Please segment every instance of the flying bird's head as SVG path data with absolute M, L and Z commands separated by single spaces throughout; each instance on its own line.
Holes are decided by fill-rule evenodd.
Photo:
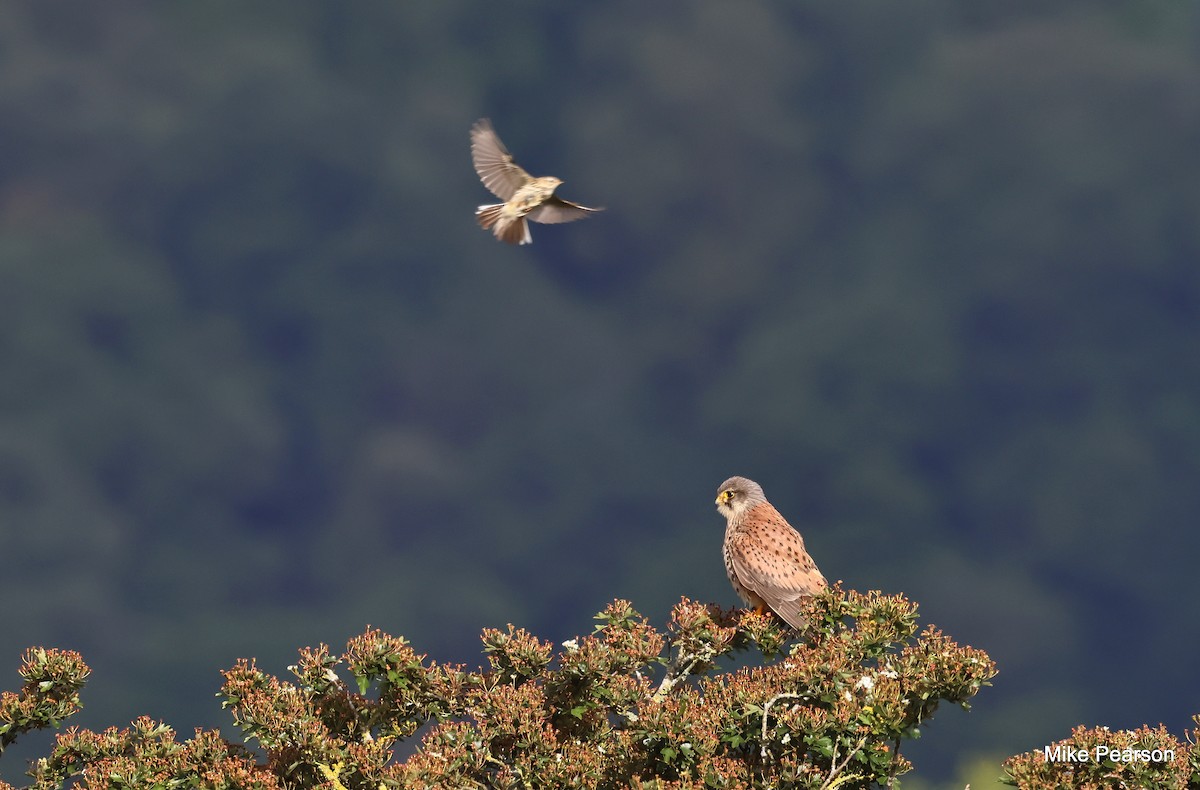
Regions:
M 732 477 L 720 485 L 716 501 L 716 505 L 719 512 L 729 520 L 739 516 L 748 509 L 756 505 L 767 501 L 760 485 L 754 481 L 741 477 Z

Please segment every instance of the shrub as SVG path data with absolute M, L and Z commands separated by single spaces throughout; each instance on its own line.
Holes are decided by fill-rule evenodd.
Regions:
M 1200 748 L 1197 744 L 1196 731 L 1192 732 L 1188 743 L 1179 742 L 1161 726 L 1155 729 L 1144 726 L 1136 730 L 1111 730 L 1105 726 L 1090 729 L 1080 726 L 1072 731 L 1071 737 L 1038 750 L 1009 758 L 1004 765 L 1007 784 L 1031 790 L 1046 788 L 1097 788 L 1122 787 L 1146 790 L 1178 790 L 1200 787 Z M 1200 715 L 1193 720 L 1200 728 Z
M 898 751 L 903 739 L 916 736 L 943 700 L 963 705 L 996 675 L 994 663 L 981 651 L 957 645 L 932 626 L 917 633 L 916 606 L 900 596 L 850 592 L 834 587 L 811 600 L 803 639 L 772 617 L 680 600 L 665 633 L 656 630 L 625 601 L 615 601 L 599 614 L 593 633 L 555 646 L 511 625 L 481 635 L 488 666 L 477 670 L 427 661 L 403 639 L 370 628 L 337 657 L 325 646 L 302 650 L 291 682 L 281 681 L 244 659 L 224 673 L 223 704 L 261 757 L 208 731 L 178 744 L 170 728 L 146 719 L 98 734 L 73 728 L 62 734 L 49 757 L 34 762 L 35 788 L 122 786 L 257 788 L 325 786 L 330 788 L 447 787 L 863 788 L 890 784 L 912 766 Z M 48 659 L 74 655 L 74 670 L 44 689 L 27 683 L 16 709 L 27 711 L 17 724 L 5 694 L 4 720 L 19 729 L 56 724 L 68 710 L 60 706 L 88 673 L 76 655 L 43 650 Z M 763 663 L 719 673 L 716 662 L 725 655 L 754 649 Z M 420 734 L 419 745 L 404 759 L 397 759 L 397 745 Z M 354 683 L 343 682 L 343 666 Z

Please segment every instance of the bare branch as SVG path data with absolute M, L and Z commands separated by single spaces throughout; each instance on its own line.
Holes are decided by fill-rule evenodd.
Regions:
M 767 754 L 766 744 L 767 740 L 767 729 L 769 712 L 772 705 L 783 699 L 805 699 L 805 695 L 794 693 L 782 693 L 774 695 L 764 706 L 761 734 L 761 741 L 760 756 L 765 759 Z

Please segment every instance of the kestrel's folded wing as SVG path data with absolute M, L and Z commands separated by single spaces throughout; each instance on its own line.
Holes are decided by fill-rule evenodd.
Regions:
M 475 123 L 471 130 L 471 149 L 474 168 L 485 186 L 498 197 L 505 201 L 509 200 L 518 189 L 530 179 L 528 173 L 514 163 L 512 156 L 503 145 L 488 119 L 481 119 Z
M 528 213 L 527 218 L 540 223 L 552 224 L 569 222 L 587 217 L 596 212 L 603 211 L 603 208 L 592 208 L 584 206 L 553 196 L 539 206 Z
M 740 583 L 756 593 L 784 620 L 797 629 L 805 627 L 802 606 L 805 599 L 819 593 L 826 585 L 826 581 L 804 548 L 802 539 L 773 508 L 767 505 L 774 517 L 743 525 L 741 533 L 732 537 L 730 548 L 731 563 Z M 763 504 L 754 509 L 764 509 Z

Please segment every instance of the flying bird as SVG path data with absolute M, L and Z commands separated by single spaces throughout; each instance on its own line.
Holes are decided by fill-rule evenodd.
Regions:
M 558 198 L 554 192 L 564 182 L 553 176 L 533 177 L 514 162 L 513 158 L 498 137 L 489 120 L 485 118 L 475 123 L 471 130 L 471 149 L 474 168 L 485 186 L 505 202 L 479 206 L 475 215 L 483 229 L 492 229 L 495 237 L 511 244 L 529 244 L 532 240 L 527 220 L 543 223 L 563 223 L 581 219 L 603 209 L 588 207 Z
M 805 549 L 803 538 L 768 501 L 758 483 L 743 477 L 732 477 L 721 484 L 716 501 L 717 509 L 727 520 L 723 549 L 727 575 L 736 592 L 746 605 L 761 613 L 769 610 L 800 631 L 805 624 L 801 611 L 802 602 L 826 587 L 827 582 Z

